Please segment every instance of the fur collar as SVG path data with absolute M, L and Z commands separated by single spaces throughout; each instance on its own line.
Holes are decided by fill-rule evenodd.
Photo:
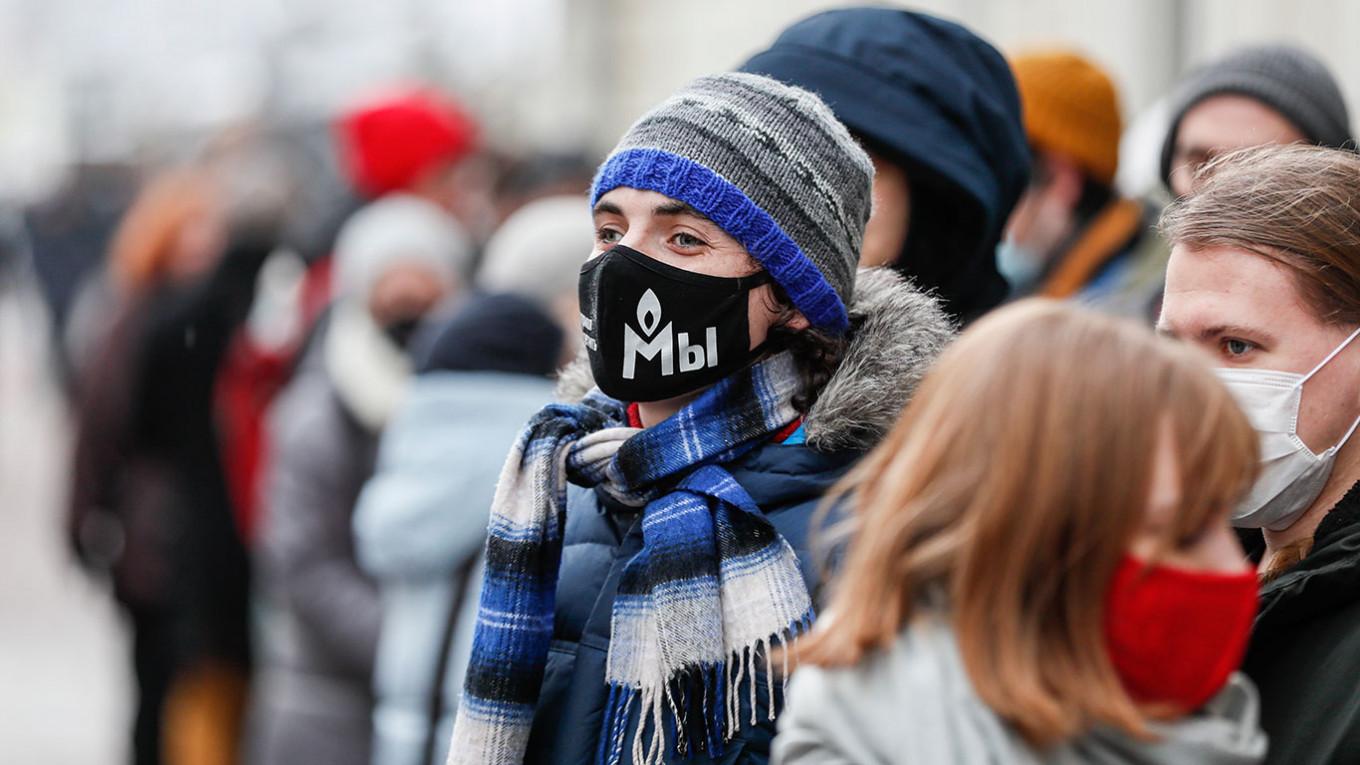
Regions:
M 808 446 L 820 451 L 865 450 L 873 447 L 892 426 L 924 374 L 944 346 L 953 338 L 956 328 L 941 308 L 937 299 L 919 289 L 889 268 L 860 269 L 850 312 L 852 331 L 850 344 L 840 366 L 805 419 Z M 576 403 L 595 385 L 585 352 L 560 372 L 557 399 Z

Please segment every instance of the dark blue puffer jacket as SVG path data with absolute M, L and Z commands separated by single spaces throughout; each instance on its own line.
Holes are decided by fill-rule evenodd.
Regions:
M 623 567 L 643 547 L 638 509 L 619 505 L 597 491 L 576 488 L 570 493 L 566 540 L 560 572 L 554 642 L 551 649 L 526 763 L 594 763 L 609 689 L 604 682 L 614 596 Z M 818 500 L 859 455 L 856 451 L 825 455 L 806 446 L 770 443 L 727 467 L 797 553 L 811 592 L 817 580 L 807 535 Z M 768 720 L 766 674 L 757 673 L 757 727 L 744 726 L 727 746 L 723 759 L 713 760 L 704 755 L 684 762 L 766 763 L 775 723 Z M 635 709 L 625 741 L 631 742 L 637 718 Z M 749 719 L 749 705 L 743 700 L 742 720 Z
M 769 443 L 726 466 L 797 553 L 810 592 L 817 596 L 817 567 L 809 548 L 809 530 L 817 505 L 830 486 L 890 427 L 925 369 L 952 334 L 952 327 L 937 303 L 884 269 L 860 272 L 851 314 L 854 335 L 843 362 L 804 421 L 807 445 Z M 638 509 L 621 506 L 593 490 L 572 486 L 569 491 L 564 546 L 557 592 L 554 634 L 526 759 L 529 764 L 580 765 L 595 763 L 608 691 L 605 674 L 614 597 L 623 567 L 643 547 Z M 744 724 L 718 761 L 702 755 L 682 763 L 766 763 L 776 724 L 768 719 L 766 674 L 757 673 L 757 725 Z M 577 364 L 565 374 L 576 395 L 589 388 L 588 365 Z M 631 741 L 638 711 L 634 704 L 626 741 Z M 744 698 L 741 720 L 749 720 L 750 706 Z M 624 762 L 631 763 L 629 746 L 625 745 Z
M 992 45 L 960 25 L 917 12 L 887 8 L 845 8 L 816 14 L 787 28 L 768 49 L 754 56 L 741 68 L 817 92 L 841 121 L 874 152 L 904 169 L 910 188 L 912 212 L 907 241 L 895 266 L 923 288 L 934 289 L 952 315 L 968 320 L 1001 303 L 1009 289 L 995 266 L 995 250 L 1007 218 L 1027 185 L 1031 158 L 1022 122 L 1018 92 L 1008 63 Z

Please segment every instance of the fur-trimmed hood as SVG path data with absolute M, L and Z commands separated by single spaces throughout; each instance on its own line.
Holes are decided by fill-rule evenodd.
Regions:
M 850 308 L 851 341 L 839 368 L 825 386 L 804 422 L 808 445 L 822 452 L 872 449 L 893 424 L 931 363 L 955 334 L 956 328 L 934 297 L 918 289 L 894 271 L 882 267 L 858 271 L 853 302 Z M 561 371 L 556 395 L 560 401 L 579 402 L 595 384 L 585 352 Z

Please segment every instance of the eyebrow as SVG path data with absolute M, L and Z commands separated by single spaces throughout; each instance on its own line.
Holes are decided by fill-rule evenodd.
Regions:
M 622 210 L 614 203 L 602 200 L 596 204 L 592 210 L 592 215 L 608 214 L 623 215 Z
M 661 204 L 653 208 L 653 214 L 657 216 L 667 216 L 692 215 L 708 221 L 707 217 L 701 214 L 690 205 L 684 202 L 678 201 L 673 201 Z
M 1270 333 L 1262 329 L 1240 325 L 1226 324 L 1208 326 L 1198 333 L 1200 338 L 1206 340 L 1228 335 L 1244 335 L 1258 340 L 1266 344 L 1274 344 L 1274 338 Z
M 1178 146 L 1173 149 L 1173 154 L 1188 156 L 1202 156 L 1206 158 L 1211 158 L 1218 153 L 1218 148 L 1214 146 L 1208 146 L 1197 144 L 1190 144 L 1192 145 Z
M 710 220 L 687 203 L 679 201 L 670 201 L 655 206 L 652 211 L 653 215 L 663 216 L 693 215 L 706 221 Z M 623 210 L 617 205 L 611 202 L 602 200 L 595 205 L 592 211 L 593 215 L 607 214 L 624 215 Z

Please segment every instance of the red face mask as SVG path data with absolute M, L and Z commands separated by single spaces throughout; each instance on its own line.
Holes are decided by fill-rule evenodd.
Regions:
M 1257 606 L 1257 578 L 1252 570 L 1229 574 L 1196 571 L 1144 563 L 1126 553 L 1114 576 L 1107 597 L 1105 621 L 1106 640 L 1111 659 L 1127 691 L 1137 703 L 1167 704 L 1186 712 L 1197 710 L 1220 690 L 1243 659 Z

